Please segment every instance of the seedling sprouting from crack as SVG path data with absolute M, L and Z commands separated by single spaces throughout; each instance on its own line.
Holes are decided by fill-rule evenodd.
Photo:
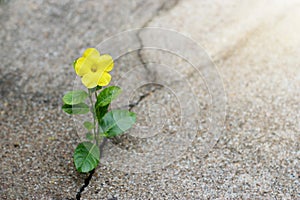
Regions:
M 77 75 L 80 76 L 83 84 L 87 89 L 87 91 L 81 90 L 71 91 L 66 93 L 63 98 L 64 105 L 62 106 L 62 110 L 69 114 L 74 115 L 92 113 L 93 118 L 92 122 L 86 120 L 83 124 L 87 131 L 86 136 L 87 141 L 78 144 L 74 152 L 74 162 L 76 169 L 80 172 L 90 172 L 98 166 L 100 159 L 100 152 L 99 145 L 103 138 L 113 138 L 123 133 L 130 128 L 135 123 L 136 119 L 135 113 L 125 110 L 109 110 L 109 105 L 121 92 L 121 88 L 117 86 L 108 86 L 111 80 L 111 75 L 108 73 L 113 69 L 114 65 L 113 58 L 109 55 L 102 55 L 94 48 L 87 48 L 81 57 L 74 62 L 74 68 Z M 86 104 L 87 98 L 90 105 Z M 93 94 L 95 98 L 95 103 L 93 99 Z

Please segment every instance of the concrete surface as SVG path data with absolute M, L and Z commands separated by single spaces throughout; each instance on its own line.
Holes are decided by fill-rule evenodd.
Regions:
M 127 173 L 106 165 L 99 165 L 88 186 L 81 195 L 83 199 L 283 199 L 300 199 L 300 125 L 299 121 L 300 101 L 300 1 L 245 1 L 231 0 L 226 2 L 217 0 L 211 1 L 186 0 L 176 1 L 52 1 L 13 1 L 2 1 L 0 5 L 1 113 L 1 182 L 0 199 L 73 199 L 88 175 L 76 173 L 72 161 L 73 150 L 80 140 L 72 119 L 60 111 L 61 97 L 65 91 L 72 89 L 75 76 L 71 63 L 86 47 L 93 46 L 112 35 L 125 30 L 147 26 L 170 28 L 188 35 L 204 47 L 218 67 L 227 95 L 227 112 L 224 131 L 216 144 L 204 158 L 197 153 L 201 150 L 201 140 L 195 140 L 182 157 L 163 169 L 148 173 Z M 137 112 L 143 112 L 143 108 L 156 103 L 161 104 L 165 98 L 173 97 L 163 90 L 157 90 L 133 109 Z M 144 150 L 140 143 L 130 140 L 130 136 L 123 136 L 120 145 L 124 149 Z M 133 55 L 123 62 L 130 67 L 136 62 L 139 55 Z M 190 79 L 198 86 L 203 84 L 201 79 L 191 75 Z M 205 133 L 206 125 L 196 137 L 210 137 Z M 176 108 L 176 101 L 171 100 L 168 109 Z M 143 55 L 146 60 L 152 53 L 145 51 Z M 122 72 L 114 71 L 115 77 L 119 77 Z M 203 111 L 207 101 L 204 97 Z M 206 90 L 199 89 L 204 95 Z

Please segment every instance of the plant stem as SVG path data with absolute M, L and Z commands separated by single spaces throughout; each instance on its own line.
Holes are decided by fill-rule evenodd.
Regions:
M 99 133 L 99 122 L 97 119 L 97 128 L 96 125 L 94 127 L 96 128 L 95 133 L 96 131 L 96 137 L 95 135 L 96 141 L 97 146 L 98 146 L 100 138 Z M 96 90 L 94 93 L 96 101 L 97 99 L 97 95 L 98 97 L 97 92 Z
M 98 142 L 99 144 L 96 128 L 96 119 L 95 110 L 95 106 L 92 98 L 92 94 L 91 90 L 88 90 L 89 98 L 89 99 L 91 103 L 91 111 L 93 115 L 94 132 L 94 138 L 96 142 L 97 147 L 98 146 Z

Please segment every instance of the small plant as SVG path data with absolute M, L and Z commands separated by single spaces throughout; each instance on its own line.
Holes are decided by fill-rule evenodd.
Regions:
M 137 119 L 135 113 L 130 112 L 127 110 L 110 110 L 109 107 L 110 103 L 121 93 L 121 88 L 117 86 L 110 86 L 103 88 L 109 84 L 111 80 L 111 75 L 108 73 L 113 69 L 114 65 L 113 58 L 109 55 L 102 55 L 94 48 L 87 48 L 83 54 L 84 55 L 76 60 L 73 65 L 76 74 L 81 77 L 82 84 L 87 88 L 87 91 L 79 90 L 67 92 L 63 97 L 63 103 L 62 110 L 68 114 L 74 115 L 92 113 L 93 118 L 92 122 L 86 120 L 83 124 L 87 131 L 86 136 L 87 141 L 78 144 L 74 152 L 74 162 L 76 169 L 80 172 L 88 172 L 94 169 L 98 166 L 100 159 L 100 152 L 99 145 L 103 138 L 112 138 L 121 134 L 130 129 Z M 85 103 L 88 99 L 89 105 Z

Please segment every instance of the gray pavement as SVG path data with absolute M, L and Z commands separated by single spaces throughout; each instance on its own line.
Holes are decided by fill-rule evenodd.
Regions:
M 121 159 L 112 165 L 100 164 L 90 182 L 81 195 L 83 199 L 289 199 L 300 199 L 300 193 L 300 122 L 300 89 L 300 1 L 237 1 L 204 1 L 192 0 L 170 1 L 42 1 L 11 1 L 0 2 L 0 42 L 1 136 L 1 176 L 0 199 L 73 199 L 89 174 L 78 174 L 73 166 L 72 156 L 73 150 L 81 139 L 73 119 L 60 111 L 61 97 L 65 91 L 72 89 L 75 76 L 71 63 L 86 47 L 95 46 L 104 39 L 122 31 L 146 26 L 168 28 L 178 31 L 192 38 L 202 46 L 217 66 L 225 88 L 227 100 L 227 113 L 223 131 L 218 134 L 218 142 L 209 132 L 209 127 L 204 120 L 200 122 L 200 128 L 193 141 L 178 159 L 161 169 L 146 173 L 137 173 L 121 170 L 119 165 L 125 161 Z M 211 109 L 209 93 L 202 78 L 193 72 L 190 64 L 164 52 L 147 50 L 137 54 L 133 53 L 117 61 L 113 76 L 117 80 L 126 81 L 121 77 L 136 65 L 143 65 L 143 61 L 161 60 L 183 73 L 186 79 L 193 83 L 200 103 L 199 108 L 203 118 L 207 120 Z M 171 127 L 163 130 L 164 136 L 173 135 L 175 139 L 179 133 L 172 126 L 176 126 L 179 113 L 177 107 L 180 94 L 174 95 L 170 90 L 158 88 L 139 88 L 130 98 L 136 98 L 146 93 L 147 97 L 132 109 L 140 115 L 139 125 L 148 125 L 149 117 L 153 127 L 160 124 L 151 114 L 161 114 L 160 118 L 168 121 L 168 115 L 174 122 Z M 147 151 L 152 152 L 151 145 L 159 144 L 160 135 L 154 136 L 152 140 L 136 139 L 146 134 L 134 128 L 128 135 L 122 137 L 116 146 L 125 151 L 143 153 Z M 184 88 L 183 83 L 167 73 L 160 73 L 157 80 L 163 80 L 171 86 Z M 141 81 L 147 79 L 149 71 L 142 71 L 138 74 Z M 104 156 L 117 155 L 109 150 L 111 143 L 106 146 Z M 152 75 L 161 69 L 152 67 Z

